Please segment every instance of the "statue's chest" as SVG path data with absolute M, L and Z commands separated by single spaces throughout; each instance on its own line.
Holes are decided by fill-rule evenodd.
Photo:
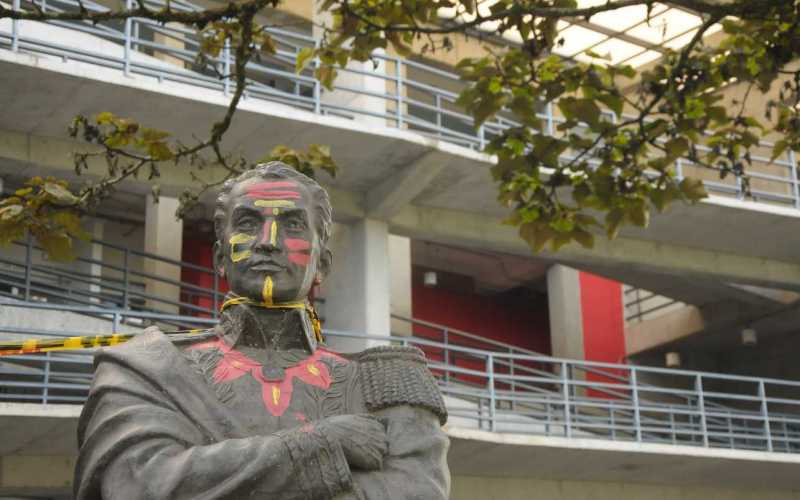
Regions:
M 264 434 L 295 427 L 330 416 L 364 411 L 359 396 L 355 364 L 322 348 L 309 357 L 288 366 L 271 366 L 259 363 L 232 349 L 221 350 L 212 348 L 207 350 L 197 349 L 189 353 L 190 359 L 202 373 L 206 381 L 215 392 L 220 402 L 235 415 L 245 434 Z

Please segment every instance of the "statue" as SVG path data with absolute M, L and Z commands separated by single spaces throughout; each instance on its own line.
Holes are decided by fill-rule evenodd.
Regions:
M 426 500 L 447 499 L 449 492 L 449 473 L 446 462 L 448 441 L 440 426 L 447 420 L 443 401 L 421 351 L 413 347 L 380 346 L 354 354 L 337 353 L 322 342 L 318 320 L 308 300 L 309 292 L 328 274 L 332 258 L 327 246 L 331 222 L 331 208 L 327 193 L 314 181 L 280 162 L 271 162 L 241 175 L 223 186 L 215 210 L 215 268 L 226 277 L 232 292 L 223 305 L 220 323 L 210 332 L 169 337 L 152 326 L 126 344 L 103 349 L 96 355 L 94 381 L 77 429 L 80 451 L 75 473 L 74 493 L 78 500 L 153 499 L 303 499 Z

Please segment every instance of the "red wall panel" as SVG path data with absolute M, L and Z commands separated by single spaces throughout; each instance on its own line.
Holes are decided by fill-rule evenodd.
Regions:
M 213 252 L 212 243 L 206 240 L 188 238 L 184 237 L 182 251 L 182 260 L 189 263 L 210 268 L 213 268 Z M 210 292 L 214 287 L 213 274 L 183 267 L 181 273 L 181 280 L 206 289 Z M 181 301 L 209 309 L 214 305 L 211 296 L 204 295 L 200 296 L 193 294 L 194 290 L 183 288 Z M 228 287 L 224 278 L 219 278 L 219 290 L 224 293 L 228 291 Z M 190 315 L 209 316 L 195 311 L 187 311 Z
M 625 353 L 623 306 L 621 284 L 586 272 L 580 272 L 580 295 L 582 315 L 584 359 L 588 361 L 596 361 L 612 363 L 624 363 Z M 610 378 L 595 374 L 589 373 L 586 378 L 591 381 L 604 382 L 617 382 Z M 595 391 L 589 391 L 590 395 L 607 398 L 608 394 Z M 623 375 L 620 371 L 613 370 L 609 372 L 618 375 Z
M 477 335 L 546 354 L 550 354 L 549 319 L 546 299 L 536 303 L 520 299 L 510 298 L 506 295 L 501 298 L 481 296 L 473 293 L 460 293 L 435 287 L 428 287 L 415 283 L 412 288 L 412 311 L 415 318 L 443 325 Z

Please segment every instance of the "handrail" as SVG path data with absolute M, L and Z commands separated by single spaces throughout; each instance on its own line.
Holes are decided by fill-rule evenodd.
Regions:
M 768 394 L 781 388 L 799 388 L 800 382 L 786 380 L 571 360 L 539 355 L 514 354 L 454 345 L 411 336 L 379 336 L 325 329 L 325 335 L 331 338 L 367 339 L 471 355 L 484 361 L 476 365 L 462 366 L 430 360 L 429 364 L 449 402 L 451 416 L 465 418 L 479 427 L 498 432 L 528 432 L 537 434 L 730 448 L 800 453 L 800 397 L 794 399 L 782 393 Z M 92 360 L 85 353 L 65 353 L 43 355 L 9 356 L 0 370 L 0 400 L 80 403 L 87 395 Z M 216 319 L 159 314 L 150 312 L 0 300 L 1 306 L 93 314 L 98 317 L 112 317 L 117 324 L 128 318 L 211 325 Z M 501 359 L 542 363 L 552 367 L 557 376 L 514 375 L 493 369 Z M 637 381 L 649 374 L 664 374 L 699 382 L 693 388 L 644 385 Z M 589 368 L 611 369 L 631 374 L 624 384 L 585 378 L 579 373 Z M 703 385 L 719 379 L 728 382 L 747 382 L 760 388 L 755 395 L 712 388 L 703 392 Z M 609 387 L 638 397 L 613 399 L 592 393 Z M 681 404 L 667 404 L 648 395 L 655 392 L 686 397 Z M 707 402 L 724 399 L 734 406 L 704 407 Z M 54 336 L 57 332 L 40 330 L 38 334 Z M 33 327 L 23 332 L 28 335 L 37 329 Z M 61 363 L 57 369 L 49 369 L 53 363 Z M 793 411 L 779 410 L 788 405 Z

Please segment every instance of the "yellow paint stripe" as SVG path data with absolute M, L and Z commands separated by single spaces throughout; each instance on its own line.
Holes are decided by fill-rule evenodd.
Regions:
M 252 251 L 248 249 L 239 251 L 236 250 L 236 245 L 248 243 L 254 240 L 256 236 L 240 233 L 236 233 L 228 240 L 231 246 L 230 251 L 230 257 L 232 262 L 238 262 L 248 258 L 252 255 Z
M 38 345 L 38 339 L 31 339 L 24 341 L 22 344 L 22 350 L 25 351 L 31 351 L 36 350 L 36 349 Z
M 295 208 L 296 206 L 295 201 L 285 200 L 257 200 L 253 203 L 258 207 L 273 208 Z
M 63 342 L 63 347 L 67 349 L 75 349 L 83 347 L 83 342 L 82 344 L 83 338 L 81 337 L 70 337 Z
M 280 396 L 281 392 L 279 387 L 277 386 L 273 386 L 272 388 L 272 392 L 273 404 L 278 405 L 280 398 Z
M 269 305 L 273 305 L 273 281 L 271 277 L 267 276 L 264 282 L 264 286 L 262 292 L 262 297 L 265 304 Z
M 277 233 L 278 225 L 277 220 L 274 220 L 271 225 L 270 230 L 270 244 L 274 246 L 275 245 L 277 244 Z

